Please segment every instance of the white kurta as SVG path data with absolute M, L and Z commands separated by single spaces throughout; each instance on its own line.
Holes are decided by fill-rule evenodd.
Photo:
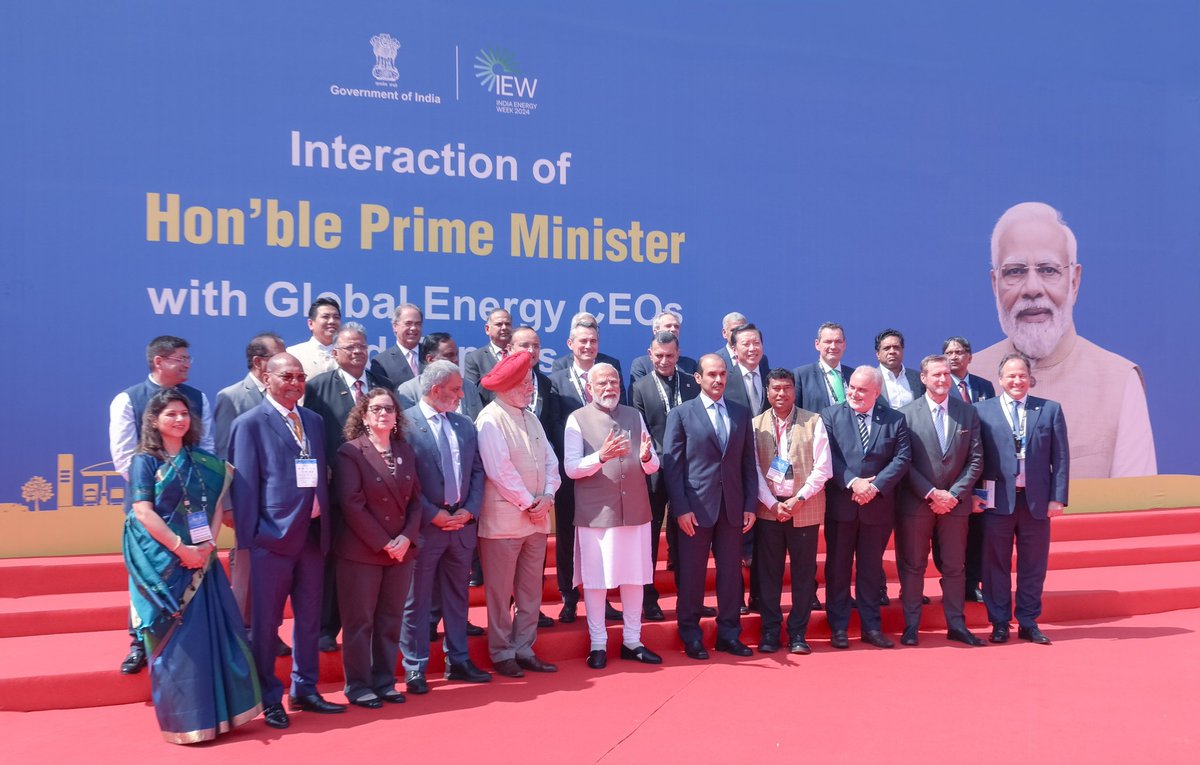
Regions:
M 643 585 L 652 582 L 654 569 L 650 553 L 650 523 L 633 526 L 623 526 L 608 528 L 577 527 L 575 531 L 574 568 L 574 586 L 582 586 L 586 589 L 612 589 L 624 584 Z

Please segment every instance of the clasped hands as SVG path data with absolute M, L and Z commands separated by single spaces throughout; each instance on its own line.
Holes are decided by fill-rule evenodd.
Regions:
M 696 527 L 696 518 L 695 513 L 685 513 L 677 517 L 677 522 L 681 531 L 688 536 L 694 536 Z M 753 527 L 756 517 L 754 513 L 743 513 L 743 525 L 742 532 L 746 533 Z
M 445 509 L 440 509 L 430 522 L 435 526 L 446 532 L 457 531 L 461 529 L 471 521 L 473 517 L 471 513 L 463 508 L 460 508 L 453 513 Z
M 927 497 L 931 510 L 936 514 L 940 515 L 949 513 L 958 505 L 958 499 L 947 490 L 935 489 Z
M 403 535 L 399 535 L 390 541 L 385 547 L 383 551 L 398 562 L 402 561 L 411 546 L 411 541 Z
M 553 508 L 554 500 L 552 495 L 542 495 L 535 498 L 532 504 L 526 508 L 526 512 L 528 512 L 532 521 L 539 522 L 546 518 Z
M 214 542 L 209 541 L 194 545 L 181 544 L 175 552 L 182 566 L 188 569 L 197 569 L 204 566 L 216 546 Z
M 860 505 L 864 505 L 868 503 L 872 500 L 879 494 L 879 490 L 873 483 L 877 476 L 872 476 L 868 478 L 856 478 L 851 482 L 849 487 L 852 492 L 852 499 Z

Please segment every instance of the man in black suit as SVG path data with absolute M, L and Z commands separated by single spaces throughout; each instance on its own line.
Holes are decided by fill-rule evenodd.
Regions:
M 943 562 L 941 585 L 948 638 L 974 647 L 984 643 L 967 629 L 964 616 L 964 565 L 968 518 L 973 511 L 972 490 L 984 466 L 979 420 L 973 406 L 950 394 L 950 368 L 945 356 L 930 355 L 922 359 L 920 376 L 926 392 L 901 410 L 910 432 L 912 463 L 897 496 L 896 548 L 905 626 L 900 643 L 917 646 L 924 582 L 932 538 L 938 538 Z
M 1051 518 L 1062 515 L 1068 500 L 1070 456 L 1066 421 L 1059 403 L 1027 395 L 1034 382 L 1029 359 L 1015 352 L 1003 356 L 998 373 L 1002 395 L 976 404 L 981 423 L 984 454 L 983 480 L 993 488 L 992 505 L 984 509 L 984 599 L 992 629 L 989 641 L 1002 644 L 1009 639 L 1010 621 L 1014 614 L 1011 584 L 1012 557 L 1015 540 L 1017 563 L 1016 617 L 1019 626 L 1018 637 L 1041 645 L 1051 643 L 1037 625 L 1050 548 Z
M 668 331 L 658 333 L 651 344 L 649 356 L 652 372 L 643 376 L 632 385 L 630 395 L 632 406 L 640 412 L 649 432 L 656 454 L 663 454 L 663 443 L 668 415 L 672 409 L 697 397 L 700 389 L 693 375 L 689 375 L 678 366 L 679 353 L 677 336 Z M 662 470 L 646 476 L 652 516 L 651 525 L 651 549 L 652 561 L 658 561 L 659 544 L 669 498 Z M 659 605 L 659 594 L 652 581 L 645 586 L 643 601 L 643 620 L 648 621 L 662 621 L 666 618 Z M 676 561 L 678 525 L 667 523 L 668 564 L 673 568 Z
M 423 326 L 423 314 L 415 304 L 405 303 L 397 307 L 393 313 L 392 327 L 397 340 L 396 345 L 380 353 L 371 361 L 370 370 L 377 377 L 387 380 L 392 390 L 418 376 L 423 363 L 418 347 L 422 336 Z
M 474 665 L 467 652 L 468 575 L 477 544 L 477 520 L 482 501 L 484 472 L 473 421 L 455 412 L 464 394 L 459 366 L 447 360 L 434 360 L 428 363 L 419 378 L 423 393 L 418 403 L 405 411 L 405 439 L 414 450 L 421 487 L 422 520 L 419 549 L 411 590 L 405 609 L 401 643 L 407 691 L 418 695 L 429 691 L 425 675 L 429 658 L 431 613 L 435 600 L 439 603 L 445 624 L 446 679 L 470 682 L 489 682 L 492 676 Z
M 968 372 L 972 356 L 970 341 L 963 336 L 952 336 L 943 342 L 943 353 L 949 362 L 952 385 L 951 394 L 970 404 L 995 397 L 994 386 L 990 381 Z M 982 571 L 983 517 L 978 512 L 969 515 L 965 565 L 965 588 L 967 600 L 982 603 L 983 597 L 981 585 Z M 940 550 L 936 537 L 933 544 L 933 559 L 938 571 L 942 570 Z
M 252 596 L 251 646 L 262 690 L 266 725 L 286 729 L 290 721 L 282 705 L 282 685 L 275 674 L 276 648 L 286 600 L 291 597 L 294 616 L 292 681 L 289 696 L 290 708 L 321 713 L 341 713 L 346 707 L 325 701 L 316 690 L 319 677 L 318 641 L 323 582 L 323 557 L 329 550 L 332 533 L 322 419 L 297 404 L 305 392 L 305 374 L 299 359 L 285 352 L 268 361 L 268 390 L 262 402 L 233 421 L 228 459 L 235 468 L 231 492 L 238 546 L 250 549 Z
M 578 312 L 571 319 L 569 332 L 573 332 L 576 327 L 582 326 L 595 328 L 598 332 L 599 322 L 593 313 L 586 312 Z M 556 357 L 551 367 L 551 376 L 558 371 L 569 367 L 576 362 L 572 353 Z M 621 363 L 610 355 L 597 351 L 593 363 L 606 363 L 617 369 L 619 375 L 623 375 Z M 621 398 L 621 404 L 627 404 L 626 389 L 622 385 Z M 564 415 L 564 425 L 566 415 Z
M 512 336 L 512 321 L 510 313 L 502 308 L 496 308 L 489 312 L 484 328 L 489 341 L 487 345 L 468 352 L 463 363 L 464 379 L 469 381 L 478 388 L 482 402 L 485 406 L 494 399 L 494 394 L 479 385 L 481 379 L 503 358 L 507 356 Z
M 903 364 L 905 342 L 904 337 L 899 330 L 889 328 L 882 331 L 875 337 L 875 352 L 884 381 L 880 402 L 899 410 L 924 394 L 924 388 L 920 375 L 917 371 L 905 368 Z
M 769 409 L 765 394 L 765 377 L 760 370 L 760 365 L 764 355 L 761 331 L 752 322 L 735 328 L 730 335 L 734 352 L 734 364 L 728 368 L 725 396 L 730 400 L 742 405 L 751 411 L 753 417 Z
M 652 321 L 652 341 L 663 332 L 669 332 L 675 336 L 677 346 L 679 341 L 682 318 L 677 312 L 668 309 L 659 312 Z M 632 390 L 637 380 L 645 376 L 655 369 L 653 358 L 653 350 L 650 354 L 637 357 L 631 363 L 628 387 L 632 398 Z M 690 376 L 696 372 L 696 360 L 690 357 L 679 355 L 676 364 L 683 374 Z
M 364 326 L 354 322 L 347 322 L 341 325 L 334 344 L 334 358 L 339 368 L 316 375 L 306 384 L 304 406 L 319 415 L 324 423 L 325 454 L 335 454 L 344 441 L 343 430 L 350 412 L 356 402 L 370 390 L 379 387 L 391 387 L 389 381 L 367 370 L 367 341 Z M 327 555 L 319 648 L 323 653 L 337 650 L 337 636 L 341 627 L 335 575 L 335 556 Z M 335 502 L 328 508 L 336 528 L 339 519 L 338 509 Z M 336 491 L 331 491 L 331 499 L 336 496 Z
M 733 337 L 734 330 L 749 323 L 745 315 L 739 312 L 730 312 L 723 317 L 722 324 L 722 335 L 726 342 L 718 349 L 714 353 L 719 356 L 726 365 L 727 371 L 731 375 L 737 360 L 737 355 Z M 770 368 L 769 363 L 764 353 L 760 359 L 758 365 L 760 378 L 765 380 Z
M 697 398 L 681 403 L 670 411 L 664 436 L 664 465 L 672 519 L 679 525 L 677 622 L 686 655 L 702 661 L 708 658 L 699 625 L 709 553 L 715 558 L 718 611 L 716 649 L 740 656 L 752 656 L 752 650 L 740 641 L 740 609 L 743 593 L 741 566 L 742 535 L 755 523 L 758 479 L 753 432 L 749 410 L 724 398 L 727 373 L 723 362 L 715 353 L 701 357 L 696 378 L 702 392 Z
M 419 349 L 422 369 L 433 361 L 444 360 L 452 362 L 455 366 L 459 366 L 459 355 L 457 343 L 447 332 L 433 332 L 421 338 Z M 458 402 L 456 412 L 473 421 L 482 409 L 482 403 L 477 386 L 464 378 L 462 381 L 463 395 Z M 422 385 L 420 375 L 398 386 L 396 392 L 402 407 L 406 410 L 416 405 L 422 397 Z
M 880 590 L 884 580 L 882 559 L 894 522 L 896 488 L 910 467 L 911 455 L 909 432 L 901 413 L 876 403 L 883 383 L 878 368 L 862 365 L 853 372 L 846 387 L 847 401 L 824 409 L 821 414 L 829 438 L 833 462 L 833 476 L 827 483 L 827 525 L 833 526 L 826 561 L 827 611 L 832 633 L 831 646 L 841 649 L 849 647 L 847 632 L 851 611 L 850 584 L 852 570 L 856 572 L 855 589 L 863 641 L 880 648 L 893 648 L 894 642 L 881 631 Z
M 845 387 L 851 375 L 851 368 L 840 363 L 847 344 L 842 325 L 827 321 L 818 328 L 815 344 L 819 357 L 817 362 L 795 368 L 794 373 L 796 379 L 797 393 L 796 407 L 819 413 L 828 406 L 845 401 Z
M 564 469 L 563 442 L 566 420 L 572 412 L 592 402 L 587 375 L 598 359 L 599 332 L 597 322 L 576 315 L 567 342 L 572 361 L 570 366 L 551 372 L 551 395 L 555 402 L 557 419 L 547 431 L 547 436 L 553 445 L 559 462 L 562 481 L 555 497 L 556 567 L 558 586 L 564 602 L 558 619 L 566 624 L 576 619 L 579 592 L 574 586 L 574 520 L 575 502 L 574 481 L 567 476 Z M 623 616 L 606 602 L 606 618 L 618 620 Z M 627 400 L 623 386 L 620 392 L 620 401 L 623 405 Z

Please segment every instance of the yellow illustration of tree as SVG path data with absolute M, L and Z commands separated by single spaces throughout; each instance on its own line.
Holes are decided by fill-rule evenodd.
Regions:
M 40 511 L 40 503 L 49 501 L 53 495 L 51 484 L 47 480 L 40 476 L 34 476 L 27 481 L 22 487 L 22 497 L 25 501 L 34 503 L 34 511 Z

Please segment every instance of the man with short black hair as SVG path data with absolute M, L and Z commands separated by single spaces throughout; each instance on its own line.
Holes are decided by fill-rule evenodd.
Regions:
M 459 362 L 459 353 L 457 344 L 450 334 L 443 332 L 433 332 L 421 338 L 418 348 L 422 369 L 432 362 L 442 360 L 451 362 L 458 368 Z M 473 422 L 482 408 L 482 402 L 476 385 L 463 377 L 463 395 L 457 404 L 456 412 L 466 417 Z M 419 375 L 399 385 L 396 389 L 396 394 L 403 408 L 407 409 L 417 405 L 423 395 L 421 379 Z
M 924 390 L 919 373 L 914 370 L 906 369 L 903 364 L 905 341 L 903 334 L 899 330 L 890 328 L 882 331 L 875 337 L 875 351 L 884 383 L 880 401 L 895 409 L 900 409 L 923 394 Z
M 475 349 L 467 353 L 463 363 L 464 379 L 478 386 L 482 378 L 501 360 L 509 355 L 509 349 L 513 333 L 511 314 L 503 308 L 495 308 L 489 312 L 483 329 L 489 341 L 487 345 Z M 479 390 L 482 403 L 486 405 L 493 400 L 494 394 L 481 386 Z
M 678 344 L 682 322 L 682 318 L 679 313 L 668 309 L 659 312 L 652 321 L 651 327 L 652 346 L 654 339 L 664 332 L 668 332 L 675 336 Z M 652 350 L 649 355 L 640 355 L 631 362 L 628 389 L 632 398 L 632 389 L 637 381 L 655 369 Z M 686 376 L 694 375 L 696 368 L 696 359 L 679 354 L 677 364 Z
M 337 362 L 334 356 L 335 341 L 341 324 L 340 306 L 337 300 L 329 297 L 319 297 L 310 305 L 307 316 L 307 323 L 311 336 L 305 341 L 288 347 L 286 351 L 300 361 L 307 377 L 311 378 L 321 373 L 337 369 Z

